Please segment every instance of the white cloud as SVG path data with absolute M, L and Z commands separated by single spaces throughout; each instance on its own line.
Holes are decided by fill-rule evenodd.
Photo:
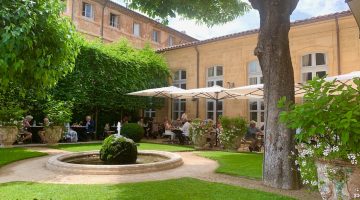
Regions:
M 328 14 L 345 10 L 349 9 L 347 5 L 344 0 L 300 0 L 296 9 L 295 12 L 301 12 L 307 14 L 311 16 L 316 16 Z

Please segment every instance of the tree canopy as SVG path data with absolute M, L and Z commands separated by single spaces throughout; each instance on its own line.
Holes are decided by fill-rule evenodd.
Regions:
M 16 1 L 1 1 L 0 14 L 0 56 L 0 87 L 3 89 L 7 88 L 11 82 L 15 82 L 20 86 L 26 88 L 37 88 L 37 90 L 47 88 L 54 86 L 59 79 L 68 73 L 72 71 L 79 48 L 78 42 L 79 40 L 75 29 L 70 20 L 61 16 L 64 5 L 58 0 L 20 0 Z

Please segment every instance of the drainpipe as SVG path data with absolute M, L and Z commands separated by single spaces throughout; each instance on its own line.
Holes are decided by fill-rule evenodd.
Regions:
M 74 15 L 75 7 L 74 3 L 75 5 L 75 0 L 72 0 L 72 4 L 71 13 L 71 19 L 73 23 L 74 21 Z
M 200 55 L 197 44 L 195 47 L 196 55 L 196 87 L 199 88 L 199 81 L 200 65 Z M 199 118 L 199 100 L 197 100 L 196 103 L 196 118 Z
M 109 0 L 105 0 L 105 1 L 102 8 L 102 15 L 101 19 L 100 34 L 101 40 L 103 43 L 104 39 L 103 37 L 104 23 L 104 14 L 105 8 Z
M 335 16 L 336 29 L 336 33 L 337 47 L 337 65 L 338 75 L 341 75 L 341 61 L 340 46 L 340 34 L 339 23 L 338 16 Z

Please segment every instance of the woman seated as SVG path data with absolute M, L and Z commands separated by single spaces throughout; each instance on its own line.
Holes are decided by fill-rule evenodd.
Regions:
M 168 120 L 166 119 L 165 118 L 164 125 L 165 129 L 164 136 L 170 136 L 170 140 L 173 141 L 174 141 L 175 137 L 175 133 L 172 132 L 172 127 Z
M 43 124 L 44 128 L 42 128 L 42 129 L 38 131 L 38 135 L 40 136 L 41 140 L 42 143 L 46 143 L 47 142 L 45 136 L 45 128 L 49 126 L 50 124 L 49 120 L 46 116 L 43 120 Z
M 106 138 L 112 134 L 116 132 L 112 131 L 111 130 L 109 123 L 106 123 L 104 129 L 104 138 Z
M 31 115 L 27 115 L 24 119 L 22 124 L 22 128 L 20 132 L 21 138 L 20 136 L 19 143 L 25 142 L 23 141 L 30 140 L 32 138 L 32 134 L 29 130 L 31 126 L 30 123 L 32 121 L 33 117 Z
M 66 130 L 65 139 L 70 142 L 77 142 L 78 140 L 78 136 L 77 132 L 72 129 L 71 128 L 69 123 L 67 123 L 65 124 Z

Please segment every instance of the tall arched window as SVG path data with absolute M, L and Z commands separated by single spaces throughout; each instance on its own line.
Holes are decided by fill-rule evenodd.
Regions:
M 249 102 L 249 120 L 253 120 L 256 121 L 258 126 L 262 125 L 264 121 L 264 101 L 259 99 L 250 99 Z M 252 85 L 259 84 L 263 83 L 263 77 L 260 65 L 258 60 L 255 60 L 248 63 L 248 81 L 249 85 Z
M 207 87 L 211 87 L 215 85 L 217 85 L 223 87 L 223 68 L 224 67 L 216 65 L 218 66 L 213 66 L 208 68 L 207 71 Z M 216 120 L 215 107 L 216 105 L 217 107 L 217 114 L 218 116 L 223 115 L 224 110 L 223 101 L 223 100 L 218 101 L 218 103 L 219 104 L 215 105 L 217 103 L 213 100 L 209 100 L 209 98 L 206 102 L 206 105 L 207 119 L 211 119 L 215 121 Z
M 186 99 L 175 99 L 173 103 L 173 119 L 176 119 L 181 117 L 182 113 L 184 113 L 186 110 Z M 173 84 L 173 86 L 178 87 L 184 89 L 186 89 L 186 71 L 184 70 L 179 70 L 174 73 Z
M 302 82 L 307 82 L 305 81 L 311 80 L 315 77 L 324 77 L 327 73 L 328 69 L 326 55 L 325 53 L 312 53 L 302 56 L 301 63 L 301 78 Z

